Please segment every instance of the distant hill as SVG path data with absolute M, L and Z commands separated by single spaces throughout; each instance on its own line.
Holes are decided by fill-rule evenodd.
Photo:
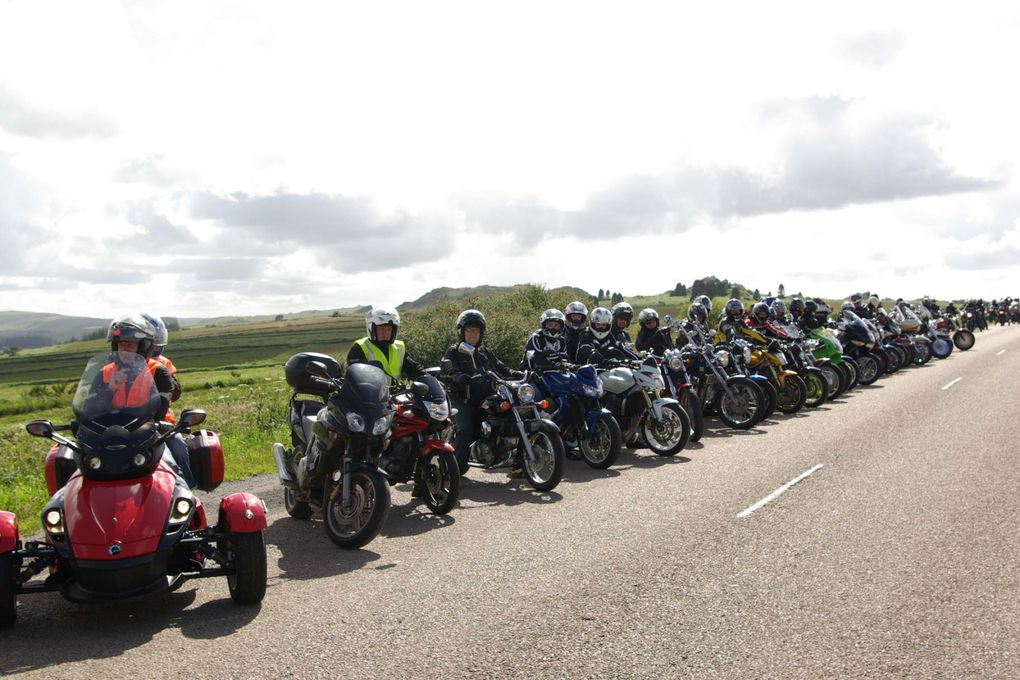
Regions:
M 321 310 L 305 310 L 298 312 L 288 312 L 281 315 L 269 314 L 246 316 L 227 316 L 203 318 L 199 317 L 179 318 L 179 322 L 182 327 L 209 326 L 213 325 L 218 326 L 247 325 L 275 321 L 277 316 L 282 316 L 284 320 L 292 320 L 334 316 L 356 316 L 366 314 L 372 307 L 366 306 Z
M 497 294 L 510 292 L 523 287 L 529 284 L 519 284 L 512 286 L 491 286 L 487 285 L 461 288 L 441 287 L 432 290 L 412 301 L 406 301 L 399 305 L 397 309 L 402 312 L 424 308 L 444 301 L 459 300 L 472 297 L 485 297 Z M 594 296 L 580 288 L 572 287 L 561 287 L 550 290 L 555 291 L 568 291 L 582 301 L 592 300 Z
M 106 327 L 110 319 L 86 317 L 76 317 L 54 314 L 14 311 L 1 311 L 0 316 L 0 349 L 42 347 L 66 342 L 74 338 L 80 338 L 85 334 Z

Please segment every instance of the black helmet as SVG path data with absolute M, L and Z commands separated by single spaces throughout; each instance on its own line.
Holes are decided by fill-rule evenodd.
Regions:
M 769 305 L 762 301 L 755 304 L 752 308 L 752 315 L 757 322 L 764 323 L 769 319 L 771 312 Z
M 790 302 L 788 306 L 789 311 L 791 314 L 798 315 L 802 314 L 805 310 L 805 305 L 804 301 L 800 298 L 793 298 Z
M 807 300 L 802 303 L 803 309 L 804 314 L 816 314 L 818 311 L 818 304 L 813 300 Z
M 629 322 L 633 317 L 633 307 L 628 303 L 624 302 L 620 302 L 612 307 L 611 311 L 614 321 L 619 318 L 626 318 Z
M 111 344 L 111 350 L 116 352 L 118 343 L 123 340 L 138 343 L 137 353 L 147 358 L 151 357 L 155 347 L 155 329 L 141 314 L 128 314 L 116 318 L 109 324 L 107 339 Z
M 849 301 L 853 303 L 855 303 L 859 301 L 861 301 L 863 296 L 859 293 L 855 293 L 850 296 Z
M 687 314 L 688 319 L 693 322 L 704 323 L 707 317 L 707 311 L 703 305 L 698 302 L 694 302 L 690 307 Z
M 774 318 L 781 319 L 785 317 L 787 310 L 787 306 L 784 301 L 780 299 L 776 299 L 770 306 L 770 310 Z
M 469 309 L 462 312 L 457 319 L 457 328 L 460 339 L 463 343 L 465 336 L 464 330 L 468 327 L 475 327 L 479 328 L 481 332 L 478 344 L 480 345 L 484 338 L 486 326 L 486 320 L 484 314 L 476 309 Z
M 711 312 L 712 306 L 712 302 L 710 298 L 706 295 L 700 295 L 695 298 L 693 302 L 702 305 L 706 312 L 706 315 Z
M 727 317 L 732 318 L 744 315 L 744 307 L 741 301 L 735 298 L 732 298 L 727 301 L 724 307 L 724 312 Z
M 649 308 L 645 308 L 641 310 L 638 316 L 639 324 L 644 325 L 647 321 L 654 320 L 657 322 L 659 321 L 659 315 L 656 310 Z

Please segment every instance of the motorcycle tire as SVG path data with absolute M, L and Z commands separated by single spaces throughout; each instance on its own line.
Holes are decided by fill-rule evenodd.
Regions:
M 698 442 L 704 433 L 704 417 L 699 399 L 692 389 L 685 389 L 680 396 L 680 404 L 690 418 L 691 422 L 691 431 L 690 442 Z
M 771 382 L 765 381 L 756 381 L 755 383 L 762 391 L 766 400 L 766 407 L 761 420 L 767 419 L 774 414 L 778 407 L 778 393 L 776 387 Z
M 845 386 L 845 379 L 842 372 L 838 366 L 830 363 L 826 363 L 817 368 L 822 374 L 826 381 L 826 399 L 831 400 L 836 399 L 842 392 Z
M 1 554 L 0 559 L 0 627 L 8 627 L 13 625 L 17 618 L 17 597 L 15 582 L 18 571 L 18 565 L 11 554 Z
M 838 396 L 844 396 L 853 387 L 856 374 L 852 365 L 848 362 L 844 362 L 835 366 L 840 371 L 841 388 Z
M 960 330 L 953 334 L 953 342 L 957 349 L 964 351 L 971 349 L 975 343 L 975 336 L 970 330 Z
M 419 461 L 416 471 L 417 481 L 420 485 L 422 493 L 422 498 L 432 513 L 438 515 L 445 515 L 455 506 L 459 497 L 460 474 L 458 462 L 454 453 L 443 451 L 434 451 Z
M 951 355 L 954 345 L 947 339 L 940 336 L 931 345 L 932 352 L 936 359 L 944 359 Z
M 564 445 L 558 432 L 550 432 L 543 429 L 529 434 L 529 440 L 534 451 L 539 452 L 540 461 L 534 462 L 530 460 L 521 444 L 520 451 L 525 476 L 530 486 L 540 492 L 549 491 L 556 487 L 562 478 L 565 462 Z M 540 468 L 537 463 L 542 463 Z
M 653 453 L 662 456 L 674 456 L 685 447 L 690 437 L 691 429 L 690 417 L 679 404 L 670 403 L 662 406 L 661 418 L 657 423 L 651 416 L 651 411 L 646 412 L 643 418 L 640 429 L 641 436 L 644 442 Z
M 927 364 L 932 359 L 932 351 L 928 343 L 919 342 L 916 347 L 915 351 L 916 355 L 914 360 L 914 364 L 919 366 Z
M 878 361 L 879 367 L 879 374 L 883 375 L 888 372 L 889 364 L 888 358 L 884 350 L 879 349 L 879 350 L 870 352 L 870 355 Z
M 886 349 L 885 352 L 888 364 L 885 373 L 889 375 L 896 373 L 902 366 L 900 359 L 900 355 L 893 349 Z
M 619 456 L 622 448 L 622 433 L 616 420 L 611 414 L 601 413 L 596 421 L 595 428 L 595 433 L 590 436 L 578 436 L 578 446 L 581 456 L 587 465 L 594 469 L 606 469 L 615 463 Z
M 794 414 L 801 410 L 804 406 L 808 394 L 807 387 L 804 380 L 800 375 L 794 376 L 787 376 L 784 383 L 777 388 L 778 399 L 777 406 L 778 410 L 785 414 Z
M 241 605 L 248 605 L 260 603 L 265 596 L 267 573 L 267 559 L 263 531 L 246 533 L 230 532 L 227 553 L 231 555 L 234 573 L 227 575 L 228 589 L 234 602 Z
M 862 355 L 856 359 L 860 371 L 858 379 L 860 385 L 868 386 L 877 381 L 881 374 L 879 370 L 879 365 L 877 360 L 873 357 L 869 355 Z
M 311 516 L 313 512 L 309 503 L 297 499 L 297 494 L 296 490 L 289 488 L 284 488 L 284 506 L 289 516 L 295 519 L 302 520 L 306 520 Z
M 328 536 L 337 546 L 347 549 L 357 549 L 367 544 L 377 536 L 388 515 L 391 503 L 390 492 L 386 479 L 380 471 L 367 469 L 356 469 L 351 472 L 352 507 L 348 512 L 343 511 L 341 490 L 336 488 L 342 481 L 326 487 L 323 508 L 324 527 Z
M 813 367 L 805 368 L 802 377 L 805 383 L 806 389 L 806 393 L 805 406 L 812 408 L 818 407 L 828 399 L 828 380 L 821 370 Z
M 897 365 L 897 370 L 907 367 L 909 364 L 907 351 L 902 347 L 898 346 L 894 346 L 891 354 L 895 354 Z
M 764 418 L 767 399 L 759 386 L 752 380 L 742 377 L 735 377 L 727 380 L 727 385 L 737 398 L 738 402 L 733 404 L 725 392 L 720 392 L 720 397 L 717 402 L 718 416 L 727 426 L 733 429 L 743 430 L 750 429 Z

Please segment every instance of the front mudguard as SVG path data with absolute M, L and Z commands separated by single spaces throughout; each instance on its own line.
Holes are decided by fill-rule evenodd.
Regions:
M 238 492 L 226 496 L 220 503 L 218 525 L 222 530 L 239 533 L 253 533 L 267 529 L 266 506 L 257 496 L 244 492 Z
M 671 404 L 679 405 L 679 401 L 672 398 L 660 398 L 652 401 L 651 406 L 651 412 L 654 421 L 658 422 L 662 417 L 662 413 L 664 406 Z
M 602 407 L 590 409 L 585 413 L 585 426 L 589 435 L 595 433 L 598 420 L 603 414 L 612 416 L 612 412 L 607 409 Z
M 455 450 L 452 444 L 440 439 L 430 439 L 425 441 L 425 442 L 421 449 L 421 456 L 424 457 L 436 452 L 443 452 L 454 453 Z
M 16 517 L 14 513 L 6 511 L 0 511 L 0 554 L 10 552 L 17 548 L 20 540 Z
M 551 434 L 560 435 L 561 431 L 559 426 L 551 420 L 546 418 L 536 418 L 532 419 L 524 419 L 524 425 L 525 431 L 529 433 L 542 431 Z

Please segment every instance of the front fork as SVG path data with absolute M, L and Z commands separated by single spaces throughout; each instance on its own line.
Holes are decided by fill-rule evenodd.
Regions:
M 527 457 L 534 463 L 538 463 L 537 453 L 536 455 L 520 414 L 515 408 L 513 411 L 518 432 L 520 433 Z

